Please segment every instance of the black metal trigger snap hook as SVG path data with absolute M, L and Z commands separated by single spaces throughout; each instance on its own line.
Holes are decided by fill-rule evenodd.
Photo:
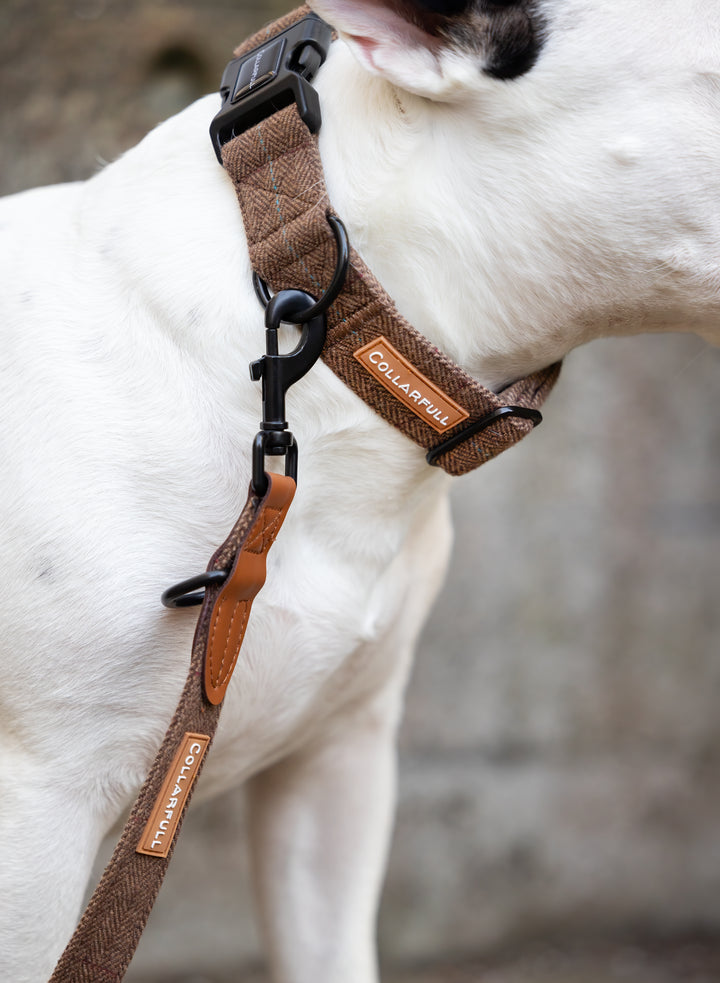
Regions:
M 288 388 L 303 377 L 318 360 L 325 344 L 328 325 L 323 312 L 306 319 L 307 311 L 315 307 L 312 296 L 300 290 L 282 290 L 269 299 L 265 313 L 266 335 L 266 354 L 249 366 L 252 381 L 262 381 L 262 427 L 254 439 L 252 459 L 252 484 L 255 494 L 263 496 L 267 488 L 267 477 L 264 467 L 265 455 L 285 455 L 285 474 L 297 480 L 297 445 L 285 418 L 285 401 Z M 278 329 L 282 323 L 299 324 L 302 329 L 299 341 L 294 350 L 287 354 L 278 354 Z
M 345 225 L 339 217 L 329 214 L 327 220 L 332 229 L 335 238 L 337 250 L 336 264 L 332 279 L 324 294 L 316 302 L 310 297 L 311 305 L 304 311 L 298 313 L 293 323 L 304 323 L 321 314 L 325 314 L 336 299 L 343 287 L 348 271 L 350 254 L 349 239 Z M 267 307 L 273 297 L 267 284 L 257 273 L 253 273 L 253 284 L 256 295 L 263 306 Z
M 285 456 L 285 474 L 297 481 L 297 444 L 285 418 L 285 400 L 288 388 L 305 375 L 319 358 L 326 340 L 327 327 L 325 315 L 321 313 L 305 320 L 306 312 L 314 306 L 313 297 L 301 290 L 283 290 L 270 298 L 265 311 L 266 337 L 266 354 L 250 365 L 250 376 L 255 381 L 262 381 L 262 399 L 263 417 L 260 430 L 254 439 L 252 453 L 252 487 L 255 495 L 262 497 L 267 491 L 268 479 L 265 469 L 265 455 Z M 227 577 L 227 571 L 214 571 L 204 573 L 175 585 L 164 592 L 161 602 L 167 607 L 185 607 L 202 603 L 206 587 L 221 585 Z M 300 338 L 294 350 L 287 354 L 278 353 L 278 329 L 282 323 L 298 324 L 302 328 Z

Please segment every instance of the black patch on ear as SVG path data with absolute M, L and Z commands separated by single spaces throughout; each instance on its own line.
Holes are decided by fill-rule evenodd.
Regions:
M 447 17 L 453 17 L 463 13 L 473 6 L 473 0 L 412 0 L 413 6 L 420 8 L 429 12 Z
M 495 78 L 509 80 L 527 73 L 535 64 L 542 48 L 543 36 L 539 13 L 533 11 L 534 4 L 496 4 L 490 6 L 502 8 L 491 19 L 489 30 L 487 62 L 484 67 L 485 73 Z
M 534 66 L 541 52 L 544 40 L 544 22 L 535 0 L 476 0 L 459 17 L 447 21 L 444 33 L 452 43 L 466 49 L 478 51 L 484 59 L 483 71 L 492 77 L 504 80 L 514 79 L 526 73 Z
M 440 37 L 446 34 L 447 28 L 454 18 L 469 14 L 474 4 L 474 0 L 390 0 L 389 5 L 401 16 L 431 36 Z
M 533 67 L 541 51 L 544 37 L 544 24 L 538 9 L 538 0 L 386 0 L 392 8 L 401 16 L 431 36 L 471 52 L 477 52 L 483 61 L 483 71 L 494 78 L 508 80 L 521 76 Z

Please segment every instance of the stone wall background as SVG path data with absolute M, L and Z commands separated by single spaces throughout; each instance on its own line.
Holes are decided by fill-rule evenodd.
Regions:
M 720 424 L 720 354 L 692 336 L 600 341 L 570 356 L 539 431 L 517 449 L 455 485 L 457 543 L 451 578 L 422 638 L 402 735 L 399 813 L 380 921 L 381 948 L 387 964 L 484 953 L 539 941 L 568 945 L 578 940 L 670 938 L 720 933 L 720 603 Z M 214 90 L 233 45 L 286 6 L 164 0 L 0 0 L 0 191 L 11 192 L 38 184 L 84 177 L 134 143 L 150 126 L 202 93 Z M 129 978 L 155 980 L 169 972 L 211 974 L 258 961 L 259 949 L 252 921 L 242 840 L 242 801 L 240 793 L 194 809 Z M 219 866 L 209 842 L 229 844 Z M 199 902 L 208 917 L 203 925 L 193 919 Z

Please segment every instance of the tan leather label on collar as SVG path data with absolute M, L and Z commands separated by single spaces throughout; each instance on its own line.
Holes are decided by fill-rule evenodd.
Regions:
M 151 815 L 136 850 L 137 853 L 160 857 L 167 857 L 187 799 L 210 741 L 210 736 L 194 733 L 185 733 L 156 801 Z
M 452 428 L 469 417 L 469 413 L 445 394 L 392 346 L 386 338 L 381 336 L 354 352 L 354 357 L 391 393 L 420 418 L 441 434 Z

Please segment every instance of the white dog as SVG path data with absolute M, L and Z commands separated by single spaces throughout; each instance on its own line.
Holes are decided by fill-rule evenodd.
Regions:
M 247 378 L 247 363 L 262 352 L 263 326 L 235 195 L 206 135 L 218 101 L 208 96 L 165 124 L 87 183 L 38 190 L 6 199 L 1 206 L 3 603 L 0 979 L 20 983 L 45 981 L 74 926 L 98 844 L 132 801 L 161 741 L 185 678 L 195 615 L 158 606 L 161 589 L 201 569 L 229 530 L 245 498 L 260 395 Z M 319 0 L 314 6 L 341 34 L 315 80 L 323 115 L 320 145 L 331 200 L 348 227 L 351 241 L 412 324 L 476 378 L 496 390 L 599 335 L 690 329 L 717 341 L 720 310 L 720 14 L 715 0 L 450 0 Z M 427 465 L 421 451 L 366 407 L 321 363 L 289 395 L 289 411 L 301 452 L 298 495 L 270 558 L 269 583 L 258 599 L 200 788 L 207 796 L 247 782 L 259 905 L 277 983 L 369 983 L 376 980 L 374 920 L 393 810 L 395 733 L 415 641 L 444 575 L 450 544 L 446 475 Z

